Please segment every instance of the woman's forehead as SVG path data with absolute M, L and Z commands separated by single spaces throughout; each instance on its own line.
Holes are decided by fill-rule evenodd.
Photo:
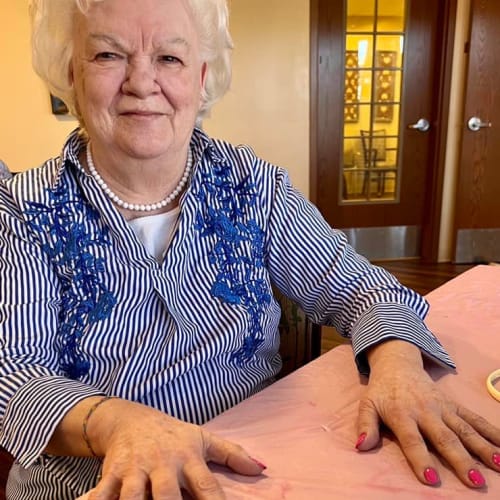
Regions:
M 135 46 L 139 44 L 147 46 L 172 45 L 189 47 L 198 41 L 198 34 L 192 13 L 186 0 L 124 0 L 104 0 L 93 4 L 85 14 L 77 13 L 75 35 L 88 41 L 92 39 L 106 41 Z
M 147 29 L 153 29 L 157 32 L 177 30 L 188 31 L 197 31 L 193 13 L 187 0 L 103 0 L 97 2 L 93 2 L 84 14 L 77 10 L 76 14 L 80 20 L 91 26 L 112 29 L 128 28 L 133 27 Z

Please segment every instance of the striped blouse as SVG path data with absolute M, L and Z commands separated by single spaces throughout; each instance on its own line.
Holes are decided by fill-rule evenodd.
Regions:
M 368 372 L 364 350 L 384 339 L 397 337 L 415 343 L 427 355 L 452 367 L 453 363 L 423 322 L 428 306 L 423 298 L 400 285 L 393 277 L 355 253 L 342 233 L 329 227 L 316 208 L 291 186 L 286 171 L 255 156 L 250 148 L 211 139 L 196 128 L 191 141 L 194 165 L 189 187 L 181 199 L 178 225 L 162 263 L 149 254 L 124 218 L 79 163 L 78 156 L 86 145 L 77 130 L 71 134 L 60 156 L 0 184 L 0 443 L 17 458 L 9 480 L 8 499 L 73 499 L 93 486 L 100 462 L 93 458 L 53 457 L 42 453 L 55 427 L 69 409 L 84 398 L 99 394 L 109 394 L 150 405 L 184 421 L 201 424 L 267 386 L 280 369 L 278 325 L 281 311 L 271 292 L 273 285 L 299 304 L 313 322 L 333 326 L 352 341 L 356 361 L 361 372 Z

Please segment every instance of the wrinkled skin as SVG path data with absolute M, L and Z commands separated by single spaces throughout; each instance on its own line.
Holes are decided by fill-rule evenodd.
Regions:
M 475 488 L 485 487 L 484 467 L 472 457 L 477 457 L 483 465 L 500 473 L 500 466 L 494 463 L 495 453 L 500 459 L 500 429 L 474 413 L 453 401 L 441 391 L 424 370 L 420 351 L 413 345 L 400 341 L 390 341 L 374 348 L 369 356 L 371 370 L 370 379 L 366 393 L 360 404 L 358 430 L 360 436 L 367 435 L 358 446 L 359 451 L 369 450 L 378 445 L 380 438 L 379 426 L 382 422 L 392 430 L 417 478 L 425 484 L 439 485 L 439 480 L 434 484 L 425 477 L 424 471 L 430 467 L 439 474 L 439 465 L 429 452 L 426 442 L 430 444 L 436 453 L 445 459 L 465 485 Z
M 199 426 L 182 422 L 159 411 L 140 404 L 118 399 L 106 401 L 106 418 L 104 418 L 104 405 L 93 418 L 90 437 L 95 452 L 104 457 L 101 482 L 85 498 L 92 500 L 108 500 L 120 498 L 130 500 L 149 498 L 160 499 L 182 499 L 181 489 L 185 489 L 196 499 L 211 500 L 226 498 L 219 484 L 205 463 L 210 461 L 226 466 L 236 472 L 245 475 L 257 475 L 262 473 L 264 466 L 250 457 L 241 447 L 205 431 Z

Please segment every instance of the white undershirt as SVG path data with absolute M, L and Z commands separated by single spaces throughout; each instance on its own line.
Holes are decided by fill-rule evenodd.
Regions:
M 144 245 L 148 253 L 154 257 L 157 261 L 161 263 L 174 231 L 180 209 L 181 208 L 177 207 L 167 212 L 155 215 L 146 216 L 130 220 L 129 223 L 137 236 Z

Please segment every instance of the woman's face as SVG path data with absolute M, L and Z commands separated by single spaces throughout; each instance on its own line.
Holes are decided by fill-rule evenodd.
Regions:
M 150 159 L 185 152 L 191 136 L 200 104 L 201 91 L 204 83 L 205 65 L 201 59 L 198 33 L 186 0 L 106 0 L 92 4 L 87 15 L 77 14 L 71 72 L 78 106 L 88 133 L 94 144 L 94 148 L 139 159 Z

